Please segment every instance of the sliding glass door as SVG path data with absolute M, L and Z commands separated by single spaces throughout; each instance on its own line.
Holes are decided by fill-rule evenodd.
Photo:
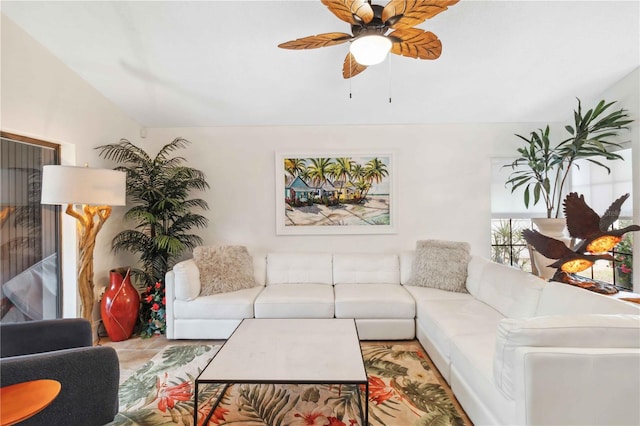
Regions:
M 40 205 L 42 166 L 52 164 L 59 164 L 59 146 L 49 143 L 2 132 L 0 142 L 0 322 L 20 322 L 33 320 L 57 318 L 61 316 L 60 244 L 59 237 L 60 218 L 59 207 Z

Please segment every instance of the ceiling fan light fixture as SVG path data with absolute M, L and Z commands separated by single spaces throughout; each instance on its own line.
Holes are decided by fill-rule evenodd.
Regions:
M 392 46 L 391 40 L 387 37 L 380 35 L 367 35 L 356 38 L 351 44 L 350 49 L 351 53 L 359 64 L 366 66 L 376 65 L 384 61 Z

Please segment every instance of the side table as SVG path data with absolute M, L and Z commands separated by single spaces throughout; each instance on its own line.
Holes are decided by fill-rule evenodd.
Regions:
M 57 396 L 61 389 L 61 383 L 55 380 L 43 379 L 14 384 L 0 388 L 0 426 L 12 425 L 22 421 L 36 414 L 48 406 Z

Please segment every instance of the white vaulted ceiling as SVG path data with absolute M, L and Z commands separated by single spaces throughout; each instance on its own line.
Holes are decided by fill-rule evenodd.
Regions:
M 347 24 L 335 17 L 320 1 L 282 1 L 1 1 L 1 11 L 111 101 L 145 127 L 168 127 L 278 125 L 394 124 L 411 123 L 556 121 L 565 118 L 575 106 L 575 98 L 591 99 L 640 65 L 640 9 L 638 1 L 463 1 L 417 27 L 437 33 L 443 44 L 443 55 L 433 62 L 395 56 L 348 81 L 342 78 L 341 69 L 349 44 L 302 51 L 278 49 L 277 44 L 304 36 L 333 31 L 350 32 Z

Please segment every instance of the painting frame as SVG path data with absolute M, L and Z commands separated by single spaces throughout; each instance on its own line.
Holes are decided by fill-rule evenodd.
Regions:
M 318 152 L 275 152 L 276 235 L 351 235 L 374 234 L 397 234 L 396 183 L 397 179 L 396 162 L 396 153 L 390 150 L 350 151 L 325 150 Z M 307 164 L 318 174 L 318 160 L 331 160 L 335 163 L 335 159 L 350 159 L 362 168 L 369 164 L 369 176 L 355 182 L 355 178 L 335 179 L 332 175 L 323 183 L 308 176 L 297 176 L 292 160 L 297 163 L 304 162 L 303 170 Z M 369 182 L 372 167 L 374 179 Z M 377 162 L 368 163 L 377 158 Z

